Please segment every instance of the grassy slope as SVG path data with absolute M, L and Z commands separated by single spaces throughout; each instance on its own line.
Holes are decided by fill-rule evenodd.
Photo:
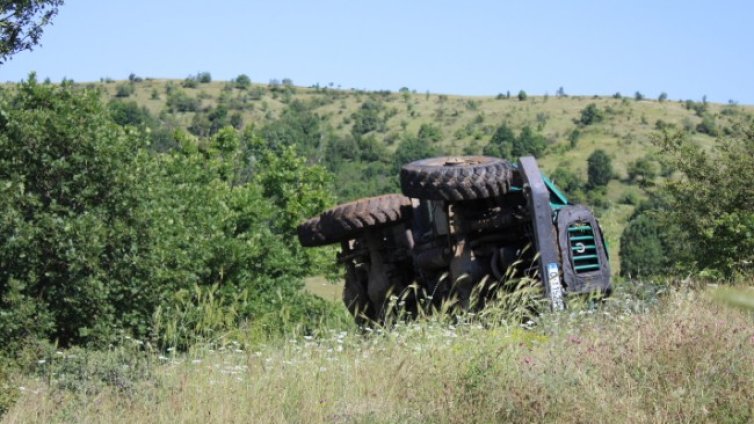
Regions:
M 678 101 L 659 102 L 652 100 L 617 99 L 610 97 L 540 97 L 531 96 L 526 100 L 444 95 L 408 93 L 370 94 L 382 102 L 386 110 L 394 114 L 387 122 L 387 130 L 377 135 L 378 140 L 386 140 L 389 149 L 394 149 L 397 143 L 388 141 L 397 139 L 404 132 L 415 134 L 423 123 L 438 125 L 444 134 L 436 146 L 445 154 L 460 154 L 470 145 L 479 153 L 499 124 L 505 121 L 516 130 L 527 124 L 540 129 L 549 141 L 547 153 L 539 160 L 545 171 L 550 173 L 560 165 L 575 171 L 586 181 L 586 158 L 597 148 L 605 149 L 611 157 L 618 178 L 610 183 L 608 193 L 613 206 L 600 214 L 610 248 L 614 274 L 619 270 L 619 238 L 634 206 L 619 203 L 630 192 L 643 196 L 642 190 L 625 182 L 627 166 L 633 161 L 655 151 L 650 140 L 656 131 L 655 124 L 659 119 L 681 128 L 685 125 L 696 125 L 702 120 Z M 371 95 L 367 92 L 297 88 L 289 98 L 280 93 L 273 93 L 265 85 L 254 85 L 252 89 L 258 91 L 259 99 L 249 100 L 249 90 L 230 90 L 231 96 L 244 100 L 242 113 L 245 124 L 262 125 L 279 116 L 289 100 L 317 100 L 321 103 L 315 110 L 336 133 L 347 134 L 351 127 L 350 117 Z M 180 88 L 180 81 L 146 80 L 135 85 L 134 99 L 156 115 L 165 108 L 165 86 L 170 83 Z M 599 108 L 608 111 L 605 122 L 581 129 L 582 135 L 575 149 L 569 147 L 568 136 L 577 126 L 574 122 L 588 103 L 596 103 Z M 226 85 L 225 81 L 199 84 L 197 88 L 183 88 L 189 95 L 201 98 L 203 107 L 214 106 Z M 726 106 L 709 103 L 709 112 L 724 126 L 730 121 L 720 113 Z M 99 83 L 112 97 L 121 82 Z M 709 144 L 714 139 L 698 132 L 692 137 L 700 144 Z M 188 126 L 193 113 L 175 114 L 179 122 Z M 754 115 L 754 107 L 739 105 L 738 110 Z M 153 91 L 159 93 L 159 99 L 150 98 Z
M 749 422 L 754 419 L 754 324 L 752 315 L 710 302 L 707 292 L 672 293 L 647 312 L 644 304 L 618 295 L 600 313 L 545 316 L 542 324 L 533 331 L 500 325 L 421 323 L 366 337 L 337 331 L 319 338 L 299 338 L 253 349 L 197 350 L 191 354 L 157 358 L 151 355 L 138 368 L 133 357 L 125 368 L 117 351 L 80 359 L 81 351 L 53 355 L 44 374 L 18 382 L 24 387 L 19 401 L 5 418 L 5 422 L 217 422 L 313 423 L 352 422 L 386 423 L 593 422 Z

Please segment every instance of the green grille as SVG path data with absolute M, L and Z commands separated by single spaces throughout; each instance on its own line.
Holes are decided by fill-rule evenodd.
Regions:
M 600 269 L 600 263 L 596 245 L 594 232 L 591 226 L 587 224 L 572 224 L 568 229 L 570 246 L 572 255 L 571 256 L 573 268 L 578 274 Z

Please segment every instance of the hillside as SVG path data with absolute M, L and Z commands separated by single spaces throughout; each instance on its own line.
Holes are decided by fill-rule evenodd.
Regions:
M 664 172 L 651 139 L 663 129 L 683 130 L 697 143 L 705 146 L 740 122 L 753 119 L 754 107 L 701 102 L 639 99 L 638 93 L 632 96 L 529 96 L 509 93 L 486 97 L 454 96 L 402 89 L 398 92 L 343 90 L 327 87 L 296 87 L 289 81 L 254 84 L 240 78 L 230 82 L 209 81 L 209 75 L 201 73 L 185 80 L 152 80 L 133 77 L 128 81 L 105 81 L 91 85 L 102 88 L 114 102 L 135 104 L 145 109 L 160 128 L 183 128 L 198 136 L 209 136 L 221 126 L 252 127 L 264 137 L 282 144 L 297 144 L 312 163 L 324 163 L 336 176 L 336 194 L 341 200 L 399 190 L 394 175 L 405 152 L 393 157 L 403 141 L 420 137 L 423 151 L 435 154 L 480 154 L 500 124 L 505 123 L 517 134 L 526 126 L 545 140 L 546 148 L 538 158 L 545 171 L 573 197 L 596 208 L 604 227 L 613 257 L 617 259 L 620 234 L 636 205 Z M 588 156 L 596 149 L 603 149 L 610 156 L 615 174 L 605 190 L 593 194 L 585 187 Z M 656 176 L 630 175 L 631 167 L 640 159 L 647 159 Z M 585 125 L 582 113 L 592 103 L 599 116 Z M 145 122 L 146 118 L 132 118 L 134 123 Z M 618 261 L 614 261 L 614 272 L 618 271 Z

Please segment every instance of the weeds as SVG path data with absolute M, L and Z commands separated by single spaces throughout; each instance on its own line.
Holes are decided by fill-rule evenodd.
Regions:
M 200 345 L 185 353 L 151 351 L 149 344 L 126 339 L 126 346 L 105 352 L 65 351 L 46 358 L 21 384 L 19 403 L 6 416 L 7 422 L 43 421 L 174 422 L 203 420 L 211 422 L 564 422 L 677 422 L 681 421 L 748 422 L 754 418 L 754 333 L 751 313 L 719 305 L 708 291 L 673 289 L 643 308 L 637 299 L 620 290 L 612 299 L 596 304 L 588 300 L 561 313 L 546 313 L 534 322 L 500 319 L 504 314 L 489 306 L 480 312 L 459 313 L 453 317 L 430 315 L 418 320 L 395 320 L 389 329 L 364 327 L 363 331 L 320 328 L 316 335 L 297 334 L 259 344 Z M 655 286 L 631 288 L 652 292 Z

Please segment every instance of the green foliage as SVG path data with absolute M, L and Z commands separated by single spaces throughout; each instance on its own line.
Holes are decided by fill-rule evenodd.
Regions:
M 196 77 L 196 78 L 199 83 L 207 84 L 205 83 L 210 83 L 212 80 L 211 74 L 208 72 L 199 72 Z
M 658 101 L 662 103 L 662 102 L 666 101 L 668 97 L 667 93 L 663 92 L 658 96 Z
M 166 102 L 166 106 L 170 112 L 196 112 L 200 107 L 200 100 L 187 94 L 185 91 L 177 89 L 173 89 L 168 94 Z
M 590 103 L 581 111 L 580 116 L 578 123 L 581 125 L 586 126 L 598 123 L 604 121 L 604 112 L 598 108 L 595 103 Z
M 33 78 L 0 97 L 0 272 L 0 332 L 5 350 L 12 352 L 27 338 L 48 337 L 64 345 L 83 343 L 107 344 L 122 330 L 138 336 L 149 334 L 155 310 L 171 310 L 177 292 L 195 287 L 215 285 L 222 296 L 244 292 L 249 296 L 237 318 L 253 321 L 285 308 L 292 319 L 308 319 L 325 310 L 300 294 L 301 278 L 323 267 L 322 251 L 306 251 L 296 242 L 295 227 L 300 221 L 332 205 L 331 178 L 323 167 L 308 166 L 291 145 L 274 151 L 249 131 L 242 134 L 232 128 L 221 129 L 210 140 L 200 140 L 180 131 L 175 134 L 179 149 L 166 153 L 149 152 L 144 132 L 114 123 L 98 92 L 76 89 L 69 85 L 38 85 Z
M 685 231 L 694 245 L 693 258 L 699 269 L 715 275 L 727 277 L 751 273 L 754 260 L 754 213 L 751 208 L 754 198 L 751 181 L 754 181 L 754 162 L 750 159 L 754 153 L 754 127 L 750 126 L 739 135 L 717 141 L 711 149 L 703 149 L 686 138 L 682 133 L 664 134 L 658 141 L 668 159 L 670 166 L 684 177 L 673 179 L 667 184 L 668 207 L 664 210 L 669 219 Z
M 527 98 L 528 97 L 526 92 L 524 90 L 520 90 L 517 95 L 518 100 L 521 101 L 525 101 Z
M 702 121 L 696 126 L 696 131 L 705 134 L 715 137 L 719 135 L 718 127 L 716 121 L 714 117 L 708 113 L 703 113 L 702 117 Z
M 74 89 L 67 85 L 56 87 L 37 84 L 33 77 L 12 95 L 3 99 L 0 127 L 0 182 L 2 217 L 0 221 L 0 289 L 7 302 L 23 305 L 22 310 L 37 310 L 42 330 L 53 327 L 49 335 L 65 343 L 82 340 L 103 340 L 123 318 L 125 313 L 117 300 L 133 296 L 145 274 L 148 261 L 142 261 L 149 243 L 139 205 L 144 156 L 138 152 L 145 144 L 138 136 L 112 123 L 96 92 Z
M 249 76 L 245 74 L 240 74 L 240 75 L 236 77 L 234 81 L 235 85 L 235 87 L 239 89 L 244 90 L 250 87 L 251 85 L 251 80 Z
M 63 4 L 63 0 L 37 0 L 27 1 L 3 1 L 0 5 L 0 15 L 2 19 L 0 27 L 0 66 L 17 53 L 26 50 L 30 50 L 39 43 L 44 27 L 49 24 L 58 12 L 58 8 Z
M 652 184 L 653 179 L 657 176 L 657 167 L 654 161 L 647 157 L 642 157 L 633 162 L 630 163 L 627 168 L 628 178 L 631 183 L 637 183 L 643 187 L 645 187 Z
M 286 146 L 296 146 L 303 155 L 317 161 L 322 158 L 322 142 L 325 136 L 322 126 L 321 118 L 316 114 L 312 112 L 312 108 L 306 103 L 296 100 L 289 103 L 278 119 L 264 126 L 261 130 L 262 137 L 273 150 L 278 150 Z
M 626 228 L 623 232 L 620 240 L 621 256 L 621 275 L 637 278 L 658 276 L 665 277 L 679 273 L 688 273 L 690 269 L 690 252 L 693 248 L 685 231 L 672 219 L 664 212 L 671 206 L 664 192 L 650 194 L 650 199 L 640 204 L 632 215 Z
M 237 115 L 231 115 L 227 107 L 223 104 L 220 104 L 215 107 L 210 107 L 205 111 L 195 113 L 192 118 L 191 125 L 187 128 L 192 134 L 203 137 L 211 136 L 215 134 L 222 128 L 228 126 L 232 126 L 236 128 L 240 128 L 242 122 L 233 122 L 232 117 Z
M 108 107 L 112 120 L 116 123 L 123 126 L 130 125 L 137 127 L 141 127 L 151 125 L 154 119 L 148 109 L 143 106 L 139 106 L 137 102 L 133 101 L 128 102 L 115 100 L 109 103 Z
M 429 143 L 417 136 L 417 137 L 406 135 L 398 145 L 394 154 L 393 162 L 395 171 L 397 172 L 404 165 L 416 160 L 437 156 L 440 152 Z
M 540 134 L 533 131 L 528 125 L 523 127 L 517 138 L 505 122 L 498 127 L 487 145 L 483 148 L 483 154 L 490 156 L 494 156 L 509 159 L 514 159 L 520 156 L 530 155 L 539 156 L 543 154 L 547 144 L 545 138 Z
M 128 82 L 130 83 L 122 83 L 117 86 L 115 96 L 119 98 L 125 98 L 130 96 L 134 94 L 135 90 L 133 83 Z
M 442 130 L 438 127 L 434 125 L 430 124 L 423 123 L 420 127 L 417 136 L 420 140 L 428 142 L 436 142 L 441 141 L 443 137 Z
M 587 165 L 588 185 L 592 188 L 606 186 L 613 177 L 612 161 L 605 151 L 601 149 L 597 149 L 587 158 Z
M 583 195 L 582 193 L 585 185 L 581 178 L 578 175 L 578 174 L 567 168 L 559 165 L 554 172 L 550 176 L 551 180 L 568 195 L 572 201 L 579 201 Z
M 662 235 L 665 229 L 661 222 L 650 214 L 640 214 L 629 222 L 620 239 L 621 257 L 621 275 L 636 278 L 670 274 L 672 267 L 672 258 L 669 257 L 666 243 Z
M 360 136 L 372 131 L 384 131 L 386 122 L 382 113 L 384 106 L 380 103 L 373 100 L 368 100 L 361 105 L 361 108 L 351 116 L 353 120 L 352 133 L 356 136 Z

